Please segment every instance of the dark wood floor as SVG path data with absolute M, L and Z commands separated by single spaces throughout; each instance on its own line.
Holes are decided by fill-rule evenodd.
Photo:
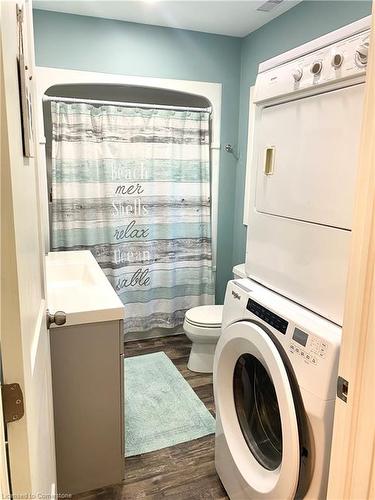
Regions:
M 214 462 L 214 436 L 210 435 L 199 439 L 160 450 L 125 459 L 126 478 L 123 483 L 103 489 L 81 494 L 73 498 L 82 500 L 103 499 L 129 500 L 146 499 L 206 500 L 211 499 L 219 500 L 228 498 L 215 471 Z M 212 382 L 212 375 L 194 373 L 187 370 L 187 362 L 190 350 L 190 342 L 184 334 L 163 338 L 129 342 L 125 343 L 125 355 L 128 357 L 162 351 L 166 353 L 209 410 L 214 416 L 214 404 Z

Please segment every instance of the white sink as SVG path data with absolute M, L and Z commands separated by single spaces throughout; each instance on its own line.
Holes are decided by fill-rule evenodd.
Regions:
M 54 313 L 59 310 L 66 312 L 67 320 L 65 326 L 88 323 L 124 319 L 124 307 L 117 295 L 90 251 L 70 251 L 68 252 L 50 252 L 46 257 L 47 304 L 50 312 Z M 57 327 L 53 323 L 52 327 Z

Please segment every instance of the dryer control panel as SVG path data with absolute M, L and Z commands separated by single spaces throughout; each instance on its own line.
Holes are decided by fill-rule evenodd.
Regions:
M 257 103 L 293 94 L 297 95 L 303 91 L 312 94 L 323 91 L 322 86 L 341 87 L 364 81 L 367 63 L 369 46 L 369 29 L 327 46 L 326 46 L 285 63 L 259 73 L 256 81 L 254 102 Z

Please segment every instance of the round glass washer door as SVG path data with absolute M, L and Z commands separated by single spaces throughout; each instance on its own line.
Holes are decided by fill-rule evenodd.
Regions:
M 300 467 L 300 436 L 292 385 L 282 358 L 274 342 L 262 327 L 250 321 L 239 321 L 224 328 L 216 347 L 214 369 L 214 389 L 219 429 L 225 439 L 227 449 L 244 485 L 244 498 L 255 498 L 259 500 L 273 498 L 294 498 L 298 487 Z
M 233 380 L 233 389 L 235 406 L 239 423 L 247 445 L 258 462 L 267 470 L 275 470 L 280 466 L 282 458 L 282 439 L 281 418 L 276 393 L 273 382 L 261 362 L 253 355 L 246 353 L 240 356 L 235 366 Z

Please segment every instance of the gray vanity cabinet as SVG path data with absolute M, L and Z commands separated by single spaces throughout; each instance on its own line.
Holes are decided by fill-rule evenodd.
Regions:
M 115 320 L 51 328 L 51 355 L 57 474 L 57 488 L 59 493 L 77 493 L 121 482 L 124 477 L 124 431 L 123 372 L 123 321 Z

